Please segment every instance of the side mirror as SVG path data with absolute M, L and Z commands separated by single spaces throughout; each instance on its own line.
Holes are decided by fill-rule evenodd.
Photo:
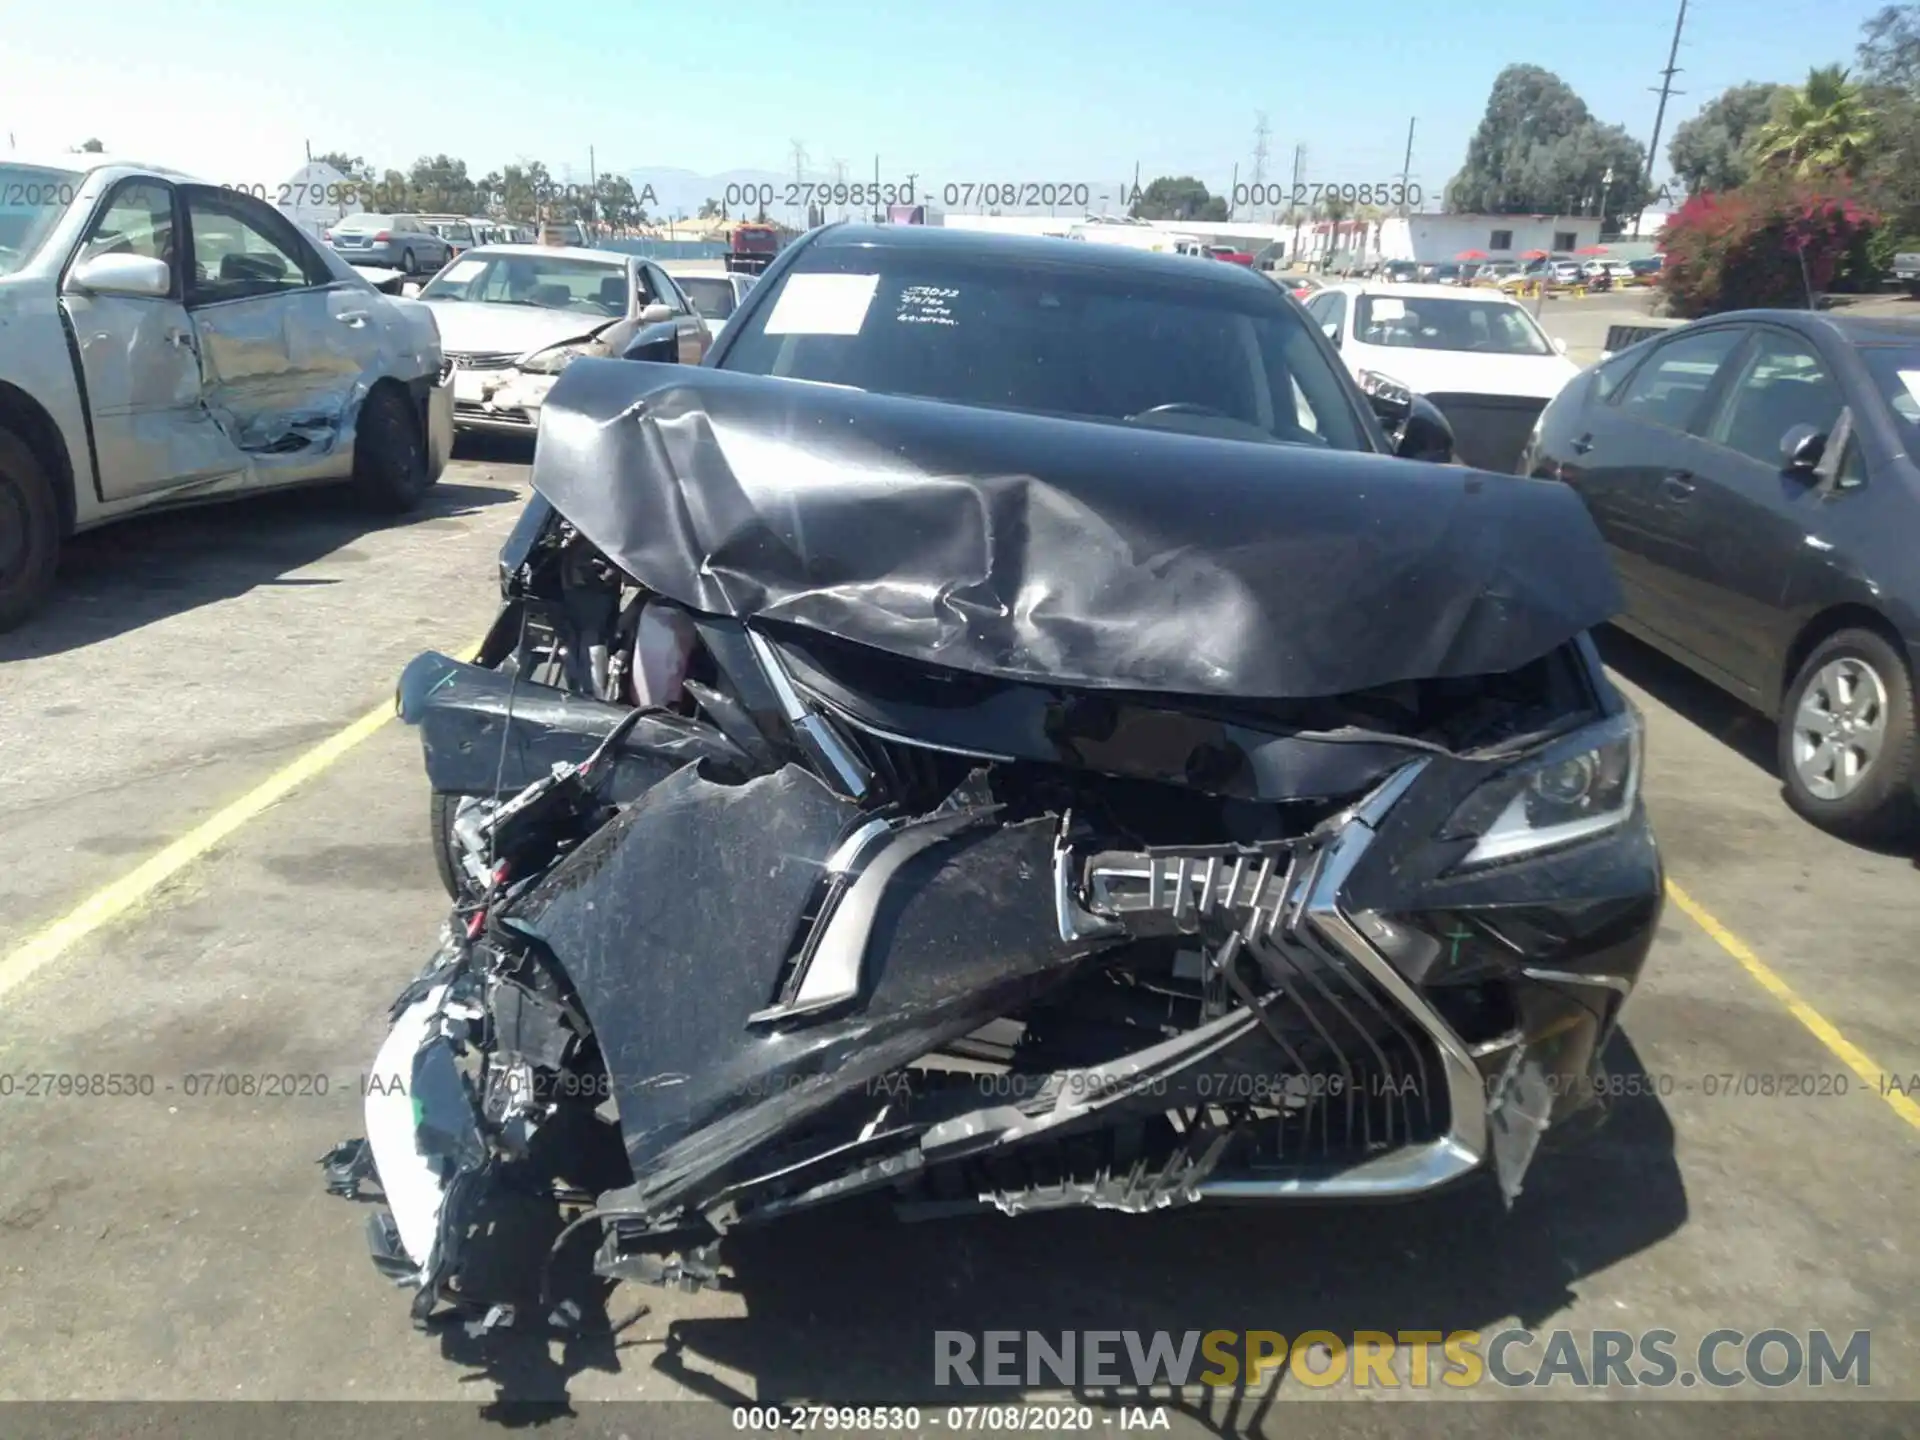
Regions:
M 416 282 L 405 282 L 401 288 L 401 295 L 405 298 L 416 298 L 422 293 L 422 286 Z
M 1413 395 L 1396 441 L 1395 454 L 1400 457 L 1444 464 L 1453 462 L 1455 437 L 1450 423 L 1438 407 L 1422 396 Z
M 122 253 L 98 255 L 83 262 L 70 273 L 67 284 L 68 290 L 84 294 L 159 299 L 167 298 L 172 289 L 171 268 L 166 262 L 150 257 Z
M 1828 437 L 1809 423 L 1799 423 L 1787 430 L 1780 441 L 1785 470 L 1791 473 L 1806 474 L 1815 470 L 1824 454 Z
M 1559 354 L 1564 355 L 1568 352 L 1568 346 L 1567 341 L 1561 337 L 1555 337 L 1552 342 L 1554 348 Z
M 655 301 L 644 307 L 639 318 L 642 324 L 647 325 L 666 323 L 673 321 L 676 315 L 670 306 Z

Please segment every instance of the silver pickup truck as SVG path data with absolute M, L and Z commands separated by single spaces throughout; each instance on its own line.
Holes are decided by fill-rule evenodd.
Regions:
M 1894 258 L 1893 271 L 1896 282 L 1903 286 L 1910 295 L 1920 298 L 1920 252 L 1897 253 Z

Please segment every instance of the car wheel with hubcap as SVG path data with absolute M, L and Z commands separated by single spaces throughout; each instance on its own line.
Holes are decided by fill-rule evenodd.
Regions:
M 364 502 L 374 508 L 389 513 L 404 513 L 415 508 L 433 484 L 418 423 L 401 390 L 389 385 L 380 385 L 369 394 L 359 416 L 354 452 L 353 483 Z
M 1805 660 L 1787 692 L 1779 723 L 1779 762 L 1789 801 L 1797 812 L 1826 830 L 1852 838 L 1882 838 L 1910 824 L 1914 813 L 1915 728 L 1912 678 L 1905 660 L 1885 638 L 1871 630 L 1849 628 L 1822 641 Z
M 31 448 L 10 431 L 0 430 L 0 632 L 13 628 L 36 609 L 53 585 L 62 537 L 60 513 L 52 480 Z
M 419 272 L 418 263 L 414 253 L 411 249 L 403 251 L 401 267 L 404 273 L 410 276 L 417 276 Z

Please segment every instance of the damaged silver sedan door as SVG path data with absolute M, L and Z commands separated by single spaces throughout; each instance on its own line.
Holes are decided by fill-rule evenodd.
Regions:
M 211 480 L 244 468 L 244 459 L 204 408 L 200 357 L 185 299 L 174 186 L 154 178 L 121 181 L 104 201 L 66 273 L 60 299 L 79 353 L 91 415 L 102 499 L 118 500 L 165 488 Z
M 187 258 L 186 300 L 200 354 L 204 404 L 230 440 L 239 462 L 275 482 L 338 456 L 346 416 L 381 343 L 371 295 L 339 286 L 283 215 L 253 198 L 210 186 L 182 185 L 191 251 Z

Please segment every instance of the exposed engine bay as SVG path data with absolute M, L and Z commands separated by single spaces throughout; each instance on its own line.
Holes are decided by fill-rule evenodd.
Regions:
M 856 560 L 813 548 L 811 600 L 786 605 L 776 584 L 695 595 L 569 494 L 587 469 L 661 496 L 676 483 L 666 454 L 747 456 L 756 448 L 725 424 L 729 376 L 682 430 L 686 397 L 631 378 L 618 414 L 599 410 L 612 376 L 577 385 L 573 367 L 548 402 L 645 455 L 573 454 L 544 432 L 534 499 L 502 556 L 503 612 L 474 664 L 423 654 L 400 681 L 400 713 L 421 731 L 452 912 L 434 957 L 396 1001 L 366 1103 L 367 1137 L 328 1156 L 329 1185 L 344 1194 L 376 1181 L 387 1201 L 369 1231 L 376 1264 L 415 1291 L 418 1317 L 442 1303 L 497 1313 L 482 1252 L 500 1243 L 483 1212 L 506 1191 L 553 1208 L 558 1239 L 597 1224 L 599 1276 L 693 1285 L 716 1280 L 726 1233 L 858 1194 L 885 1191 L 909 1217 L 1087 1207 L 1142 1213 L 1200 1201 L 1410 1197 L 1488 1169 L 1511 1205 L 1545 1132 L 1590 1101 L 1597 1057 L 1643 964 L 1661 908 L 1660 865 L 1639 801 L 1640 720 L 1608 684 L 1584 632 L 1594 614 L 1532 612 L 1522 588 L 1452 609 L 1452 636 L 1401 636 L 1400 651 L 1467 658 L 1379 680 L 1377 652 L 1344 666 L 1369 684 L 1312 693 L 1343 665 L 1325 646 L 1296 646 L 1303 684 L 1162 689 L 1098 677 L 1102 647 L 1125 646 L 1127 673 L 1177 680 L 1194 652 L 1086 635 L 1082 617 L 1054 614 L 1062 680 L 972 620 L 954 644 L 898 620 L 913 576 L 884 577 L 889 621 L 871 624 Z M 684 496 L 721 513 L 727 486 L 711 469 Z M 1590 539 L 1569 517 L 1559 533 L 1564 571 Z M 1049 558 L 1029 533 L 1019 569 L 1029 589 Z M 744 552 L 707 535 L 705 577 Z M 1212 442 L 1154 436 L 1174 451 L 1211 458 Z M 806 498 L 791 498 L 787 534 L 807 529 Z M 870 396 L 782 401 L 861 408 Z

